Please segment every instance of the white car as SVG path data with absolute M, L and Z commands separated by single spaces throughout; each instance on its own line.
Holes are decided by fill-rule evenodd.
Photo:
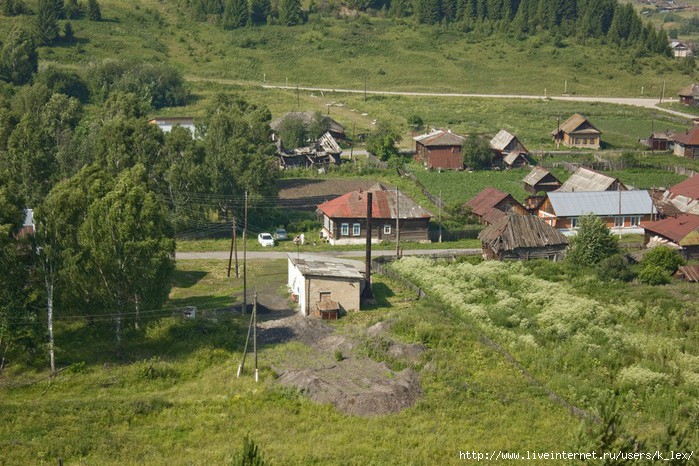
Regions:
M 260 233 L 258 236 L 258 241 L 260 245 L 264 247 L 270 246 L 274 247 L 275 243 L 274 239 L 270 233 Z

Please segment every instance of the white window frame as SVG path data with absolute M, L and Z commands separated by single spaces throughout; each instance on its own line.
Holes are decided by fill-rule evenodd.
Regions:
M 621 216 L 615 216 L 614 219 L 614 227 L 617 228 L 622 228 L 624 227 L 624 223 L 625 217 Z
M 641 217 L 642 216 L 631 216 L 630 219 L 630 226 L 632 227 L 636 227 L 640 225 Z
M 383 234 L 388 235 L 390 235 L 392 230 L 392 228 L 390 224 L 385 224 L 383 227 Z
M 361 234 L 361 224 L 359 223 L 354 223 L 352 226 L 352 235 L 355 236 L 360 236 Z
M 570 228 L 573 229 L 577 229 L 578 227 L 578 217 L 571 217 L 570 220 Z
M 349 223 L 342 223 L 341 226 L 341 236 L 349 236 Z

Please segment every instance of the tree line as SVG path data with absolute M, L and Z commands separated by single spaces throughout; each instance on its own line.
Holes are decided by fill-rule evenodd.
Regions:
M 454 23 L 467 30 L 474 27 L 513 32 L 519 35 L 534 35 L 543 31 L 549 31 L 562 37 L 591 38 L 602 38 L 621 46 L 634 47 L 646 52 L 670 55 L 667 33 L 662 28 L 658 31 L 649 23 L 644 23 L 630 3 L 622 4 L 614 0 L 344 0 L 319 4 L 312 1 L 304 12 L 298 0 L 200 0 L 181 0 L 181 6 L 197 20 L 217 23 L 226 29 L 234 29 L 248 25 L 277 24 L 292 26 L 304 22 L 309 14 L 322 10 L 326 13 L 337 13 L 340 8 L 366 12 L 381 11 L 388 17 L 413 17 L 417 23 L 430 25 Z
M 222 219 L 243 209 L 239 201 L 247 191 L 252 212 L 264 199 L 275 195 L 276 159 L 269 125 L 272 113 L 265 107 L 257 106 L 236 95 L 215 95 L 193 132 L 179 126 L 165 134 L 146 117 L 155 108 L 184 104 L 189 93 L 180 74 L 168 65 L 116 60 L 100 62 L 79 73 L 49 67 L 37 72 L 33 57 L 27 56 L 22 78 L 0 85 L 0 368 L 19 360 L 43 360 L 53 346 L 52 316 L 102 316 L 113 321 L 116 348 L 125 329 L 137 330 L 141 312 L 162 307 L 171 287 L 176 232 L 215 217 Z M 21 235 L 26 208 L 34 209 L 35 236 Z M 201 203 L 201 195 L 217 200 Z

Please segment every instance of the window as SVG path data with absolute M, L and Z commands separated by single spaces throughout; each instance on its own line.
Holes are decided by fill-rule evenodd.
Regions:
M 390 235 L 392 230 L 390 224 L 385 224 L 383 228 L 383 233 L 386 235 Z
M 360 236 L 360 225 L 359 223 L 355 223 L 353 224 L 352 235 L 355 236 Z
M 344 236 L 348 236 L 349 234 L 349 224 L 347 223 L 342 223 L 341 226 L 341 235 Z
M 639 226 L 640 222 L 640 216 L 631 216 L 630 219 L 630 226 L 634 227 Z
M 617 227 L 623 227 L 624 225 L 624 217 L 622 217 L 618 216 L 614 218 L 615 221 L 614 226 Z
M 570 228 L 572 229 L 576 229 L 578 226 L 578 218 L 576 217 L 572 217 L 570 220 Z
M 319 294 L 319 301 L 322 302 L 327 302 L 331 301 L 332 295 L 332 293 L 328 291 L 321 291 Z

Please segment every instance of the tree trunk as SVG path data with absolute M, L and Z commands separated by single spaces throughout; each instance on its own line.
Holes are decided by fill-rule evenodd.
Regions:
M 53 324 L 53 292 L 54 288 L 53 284 L 51 280 L 47 279 L 46 281 L 47 301 L 47 319 L 48 323 L 49 343 L 50 362 L 50 366 L 51 374 L 55 374 L 55 360 Z
M 140 308 L 140 304 L 138 292 L 134 294 L 135 310 L 135 329 L 138 330 L 139 328 Z

